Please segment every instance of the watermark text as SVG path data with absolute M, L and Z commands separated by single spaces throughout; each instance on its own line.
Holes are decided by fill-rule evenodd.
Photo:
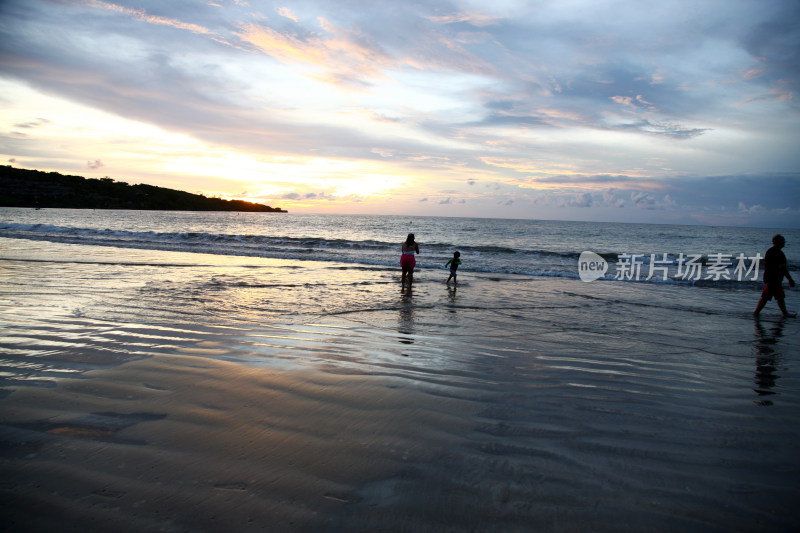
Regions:
M 757 281 L 759 277 L 759 269 L 763 256 L 758 253 L 753 256 L 747 256 L 742 253 L 737 255 L 721 253 L 701 254 L 639 254 L 623 253 L 617 255 L 613 279 L 636 281 L 644 280 L 713 281 Z M 609 268 L 608 262 L 601 255 L 588 251 L 580 254 L 578 267 L 580 280 L 587 282 L 593 281 L 604 277 Z

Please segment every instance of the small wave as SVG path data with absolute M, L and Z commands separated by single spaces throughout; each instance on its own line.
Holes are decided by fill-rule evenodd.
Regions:
M 45 263 L 68 264 L 90 265 L 109 266 L 125 266 L 148 267 L 179 268 L 209 268 L 215 266 L 210 264 L 194 263 L 147 262 L 129 261 L 91 261 L 75 259 L 47 259 L 25 258 L 0 257 L 0 260 L 4 261 L 30 263 Z
M 3 223 L 0 227 L 0 237 L 85 245 L 209 254 L 228 256 L 251 257 L 305 261 L 309 260 L 370 268 L 397 268 L 399 259 L 398 243 L 373 239 L 353 240 L 334 238 L 192 231 L 170 232 L 82 228 L 45 224 Z M 579 251 L 489 245 L 467 245 L 458 247 L 446 242 L 423 244 L 423 253 L 418 258 L 418 269 L 442 269 L 454 250 L 459 249 L 465 262 L 459 271 L 467 272 L 578 279 L 578 265 Z M 668 256 L 663 264 L 669 267 L 667 280 L 657 276 L 652 279 L 617 279 L 614 275 L 614 265 L 619 265 L 623 254 L 612 252 L 598 252 L 609 264 L 611 271 L 600 280 L 607 282 L 640 282 L 689 285 L 700 287 L 757 289 L 762 285 L 756 280 L 739 281 L 723 280 L 683 280 L 675 276 L 678 256 Z M 637 255 L 643 277 L 649 272 L 652 259 L 659 260 L 659 256 L 643 255 Z M 704 269 L 714 261 L 706 255 L 702 257 Z M 193 264 L 174 266 L 202 266 Z

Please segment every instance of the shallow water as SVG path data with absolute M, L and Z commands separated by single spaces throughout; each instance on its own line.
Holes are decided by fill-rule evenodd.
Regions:
M 285 378 L 283 402 L 317 402 L 280 419 L 301 449 L 325 451 L 331 444 L 363 452 L 364 464 L 346 462 L 340 471 L 306 457 L 304 466 L 281 465 L 294 482 L 277 491 L 285 495 L 304 475 L 335 482 L 336 490 L 307 488 L 291 496 L 299 508 L 296 526 L 315 531 L 385 530 L 390 531 L 674 531 L 790 531 L 800 525 L 796 504 L 800 495 L 800 459 L 795 450 L 800 438 L 799 322 L 780 318 L 773 302 L 757 322 L 750 315 L 759 294 L 751 288 L 609 282 L 463 271 L 457 288 L 445 285 L 446 271 L 420 268 L 412 291 L 401 291 L 398 270 L 375 265 L 121 248 L 0 238 L 0 297 L 3 464 L 10 480 L 3 488 L 6 503 L 23 494 L 34 502 L 66 507 L 33 486 L 37 475 L 60 463 L 55 450 L 72 442 L 122 458 L 140 441 L 153 454 L 142 466 L 181 452 L 182 421 L 214 403 L 204 397 L 200 405 L 147 403 L 203 361 L 229 363 L 250 380 Z M 113 433 L 97 425 L 69 426 L 28 455 L 25 440 L 54 430 L 43 421 L 67 419 L 69 400 L 87 395 L 113 406 L 117 423 L 127 440 L 92 440 L 86 431 Z M 256 503 L 274 471 L 255 465 L 247 477 L 192 484 L 202 502 L 204 490 L 239 489 Z M 113 505 L 135 509 L 134 481 L 124 476 L 99 487 L 115 495 Z M 213 387 L 236 397 L 243 380 L 205 377 L 192 388 L 199 398 Z M 141 362 L 170 361 L 168 377 L 124 377 Z M 262 411 L 227 406 L 218 416 L 258 427 Z M 171 504 L 175 531 L 198 519 L 189 499 Z M 347 376 L 348 386 L 367 391 L 349 400 L 328 378 Z M 314 422 L 322 411 L 333 425 L 325 441 L 315 434 Z M 409 397 L 410 413 L 395 403 L 373 418 L 383 398 Z M 38 412 L 32 398 L 59 398 L 49 412 Z M 226 443 L 214 448 L 210 463 L 227 464 Z M 148 489 L 153 499 L 174 489 L 164 480 Z M 346 420 L 374 420 L 365 427 L 335 422 L 339 411 Z M 87 460 L 99 479 L 110 467 Z M 93 495 L 88 494 L 80 511 L 92 516 Z M 174 442 L 153 437 L 147 428 L 176 436 Z M 215 431 L 217 422 L 196 422 L 198 431 Z M 157 506 L 130 521 L 132 527 L 159 510 Z M 308 390 L 304 384 L 315 377 L 328 384 Z M 119 418 L 143 411 L 163 418 Z M 219 502 L 218 513 L 246 504 Z M 797 307 L 796 291 L 787 291 L 789 307 Z

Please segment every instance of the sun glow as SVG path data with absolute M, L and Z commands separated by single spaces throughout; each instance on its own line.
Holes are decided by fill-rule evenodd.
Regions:
M 7 98 L 16 104 L 0 109 L 0 120 L 10 126 L 5 135 L 28 142 L 56 144 L 62 147 L 64 161 L 84 160 L 87 167 L 77 167 L 69 170 L 90 177 L 98 175 L 134 183 L 153 177 L 171 176 L 170 182 L 161 184 L 208 195 L 251 200 L 288 201 L 284 197 L 293 193 L 299 197 L 367 197 L 386 194 L 391 190 L 409 183 L 389 161 L 363 161 L 288 154 L 250 153 L 210 145 L 187 135 L 169 132 L 155 126 L 123 118 L 62 99 L 45 95 L 32 89 L 12 82 L 2 81 L 0 87 Z M 17 155 L 13 160 L 16 166 L 51 170 Z M 30 119 L 38 115 L 49 117 L 45 119 Z M 53 170 L 65 171 L 63 167 Z

